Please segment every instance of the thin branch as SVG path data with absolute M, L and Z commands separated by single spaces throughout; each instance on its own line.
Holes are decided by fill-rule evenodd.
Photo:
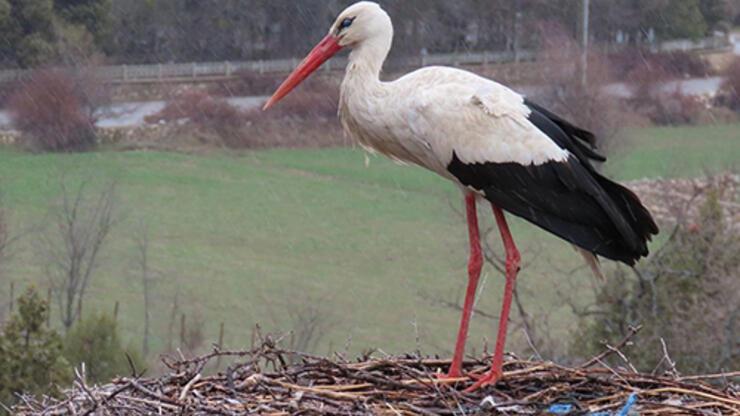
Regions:
M 580 368 L 588 368 L 616 352 L 620 349 L 627 345 L 636 334 L 642 329 L 642 325 L 639 325 L 635 327 L 629 327 L 627 335 L 613 347 L 607 345 L 605 350 L 600 353 L 594 357 L 582 364 L 577 367 Z

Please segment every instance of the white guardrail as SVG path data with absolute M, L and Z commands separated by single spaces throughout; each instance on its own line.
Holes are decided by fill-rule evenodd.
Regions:
M 246 61 L 204 62 L 166 64 L 101 66 L 93 69 L 93 75 L 104 82 L 115 83 L 135 83 L 221 79 L 234 77 L 243 72 L 266 73 L 288 73 L 299 64 L 298 58 L 288 59 Z M 411 58 L 391 59 L 386 66 L 390 68 L 398 68 L 433 65 L 447 65 L 451 66 L 470 65 L 483 65 L 508 62 L 533 60 L 536 54 L 531 51 L 521 51 L 517 54 L 510 52 L 476 52 L 429 54 Z M 694 41 L 688 40 L 679 40 L 663 42 L 652 49 L 662 51 L 718 49 L 730 46 L 728 37 L 714 37 Z M 0 83 L 12 82 L 28 76 L 29 70 L 0 70 Z M 341 57 L 325 62 L 324 71 L 344 69 L 347 58 Z

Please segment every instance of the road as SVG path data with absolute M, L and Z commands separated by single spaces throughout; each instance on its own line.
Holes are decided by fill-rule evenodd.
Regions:
M 165 107 L 165 101 L 147 101 L 145 102 L 134 102 L 118 103 L 103 107 L 96 113 L 97 120 L 97 126 L 103 128 L 114 128 L 135 127 L 144 125 L 146 116 L 154 115 Z M 250 110 L 258 107 L 268 98 L 263 96 L 254 96 L 250 97 L 231 97 L 226 100 L 231 104 L 242 110 Z M 8 111 L 0 111 L 0 129 L 6 130 L 11 129 L 11 120 Z
M 134 102 L 114 104 L 110 106 L 102 108 L 97 115 L 98 119 L 97 126 L 104 128 L 112 128 L 133 127 L 143 125 L 146 117 L 155 114 L 163 109 L 166 103 L 163 101 L 150 101 L 148 102 Z M 226 99 L 229 103 L 242 110 L 250 110 L 258 107 L 268 98 L 260 96 L 253 96 L 251 97 L 231 97 Z

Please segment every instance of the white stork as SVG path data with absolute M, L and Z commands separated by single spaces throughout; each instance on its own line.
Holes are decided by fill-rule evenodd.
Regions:
M 571 243 L 581 251 L 596 271 L 596 255 L 633 265 L 639 258 L 648 254 L 647 242 L 658 230 L 651 216 L 634 193 L 599 174 L 592 166 L 592 160 L 605 161 L 594 149 L 594 135 L 569 123 L 502 85 L 464 70 L 446 67 L 425 67 L 388 83 L 380 80 L 381 69 L 391 47 L 393 32 L 391 19 L 377 3 L 363 1 L 346 8 L 334 22 L 328 34 L 308 55 L 265 104 L 264 109 L 273 106 L 326 61 L 345 47 L 352 49 L 341 89 L 339 116 L 345 131 L 367 150 L 380 153 L 400 162 L 416 164 L 456 183 L 464 192 L 470 245 L 468 269 L 469 280 L 453 358 L 447 377 L 462 378 L 461 368 L 469 323 L 482 264 L 476 206 L 476 199 L 483 198 L 490 202 L 506 250 L 506 282 L 496 344 L 490 371 L 471 386 L 469 391 L 496 382 L 502 375 L 503 355 L 514 282 L 519 269 L 520 257 L 506 222 L 504 211 L 520 217 Z

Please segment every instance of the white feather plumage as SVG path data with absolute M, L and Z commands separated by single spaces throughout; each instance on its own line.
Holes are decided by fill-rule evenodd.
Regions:
M 463 163 L 503 163 L 512 162 L 524 165 L 537 165 L 551 161 L 564 162 L 570 154 L 533 125 L 528 118 L 530 112 L 521 95 L 502 85 L 464 70 L 445 67 L 429 67 L 420 69 L 391 82 L 379 81 L 379 67 L 372 63 L 384 60 L 390 47 L 388 36 L 392 36 L 392 29 L 388 29 L 365 41 L 366 45 L 353 51 L 341 89 L 339 114 L 345 131 L 365 148 L 385 155 L 395 160 L 419 165 L 455 181 L 446 170 L 454 152 Z

